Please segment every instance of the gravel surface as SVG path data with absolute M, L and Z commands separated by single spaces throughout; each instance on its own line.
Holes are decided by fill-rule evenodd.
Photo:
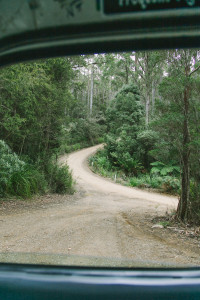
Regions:
M 76 192 L 73 196 L 65 195 L 48 195 L 26 201 L 12 200 L 0 202 L 0 253 L 0 261 L 9 261 L 73 265 L 92 265 L 125 266 L 129 267 L 136 266 L 178 266 L 199 265 L 199 258 L 200 250 L 198 242 L 174 233 L 164 228 L 152 228 L 154 218 L 176 209 L 177 199 L 173 197 L 123 186 L 116 184 L 93 173 L 87 166 L 87 158 L 95 152 L 100 146 L 95 146 L 61 157 L 60 164 L 68 163 L 76 181 Z

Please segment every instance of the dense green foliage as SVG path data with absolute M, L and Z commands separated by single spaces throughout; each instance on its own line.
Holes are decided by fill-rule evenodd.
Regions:
M 68 193 L 73 193 L 73 182 L 71 174 L 67 165 L 61 166 L 59 166 L 55 164 L 49 164 L 48 168 L 48 172 L 49 178 L 48 180 L 50 184 L 51 188 L 51 192 L 55 193 L 59 193 L 62 194 L 67 192 Z
M 151 126 L 159 133 L 159 142 L 155 146 L 152 154 L 166 164 L 174 164 L 180 166 L 181 185 L 180 200 L 177 215 L 181 220 L 190 219 L 198 221 L 200 212 L 197 203 L 198 202 L 196 195 L 198 194 L 200 181 L 199 180 L 199 161 L 198 157 L 199 149 L 199 107 L 199 100 L 197 95 L 200 79 L 198 74 L 199 66 L 198 60 L 199 56 L 198 52 L 194 50 L 176 50 L 168 53 L 167 60 L 167 66 L 168 76 L 164 77 L 159 87 L 160 100 L 156 104 L 154 121 Z
M 114 166 L 108 158 L 107 153 L 107 149 L 99 151 L 93 156 L 89 158 L 89 163 L 93 170 L 99 174 L 104 177 L 108 177 L 115 181 L 129 186 L 148 189 L 152 188 L 158 190 L 158 191 L 177 195 L 180 191 L 180 178 L 172 174 L 162 175 L 157 172 L 152 172 L 148 173 L 144 172 L 144 169 L 141 170 L 141 166 L 139 165 L 137 177 L 133 174 L 129 173 L 124 173 L 124 171 L 119 167 Z
M 66 58 L 51 59 L 33 63 L 20 64 L 2 69 L 0 73 L 0 84 L 1 88 L 0 101 L 0 138 L 2 141 L 1 166 L 0 191 L 1 196 L 12 195 L 24 197 L 30 197 L 36 193 L 42 193 L 48 191 L 64 193 L 73 191 L 72 184 L 72 178 L 67 166 L 63 167 L 57 166 L 56 158 L 59 153 L 64 152 L 68 152 L 74 149 L 89 145 L 94 144 L 102 134 L 102 130 L 101 117 L 96 115 L 89 116 L 86 103 L 82 104 L 80 100 L 76 98 L 80 83 L 74 84 L 77 74 L 77 70 L 73 68 L 78 63 L 84 63 L 80 56 L 74 59 Z
M 105 60 L 110 64 L 105 68 L 106 75 L 111 74 L 112 89 L 118 93 L 111 93 L 114 99 L 109 102 L 106 114 L 108 129 L 105 141 L 106 141 L 105 151 L 99 153 L 91 161 L 95 169 L 105 176 L 116 177 L 120 176 L 133 186 L 157 188 L 180 195 L 180 199 L 177 211 L 177 218 L 184 221 L 200 222 L 200 214 L 199 193 L 200 189 L 199 160 L 200 149 L 199 136 L 200 106 L 198 97 L 200 82 L 199 72 L 200 68 L 199 62 L 200 60 L 199 51 L 195 50 L 173 50 L 175 51 L 143 52 L 126 54 L 108 55 Z M 141 108 L 135 107 L 132 111 L 132 106 L 137 102 L 127 89 L 127 85 L 134 82 L 137 87 L 137 98 Z M 138 112 L 142 112 L 140 118 L 134 119 Z M 127 105 L 129 98 L 131 105 Z
M 137 138 L 137 135 L 140 130 L 142 123 L 143 115 L 144 111 L 142 106 L 137 88 L 133 85 L 127 85 L 122 88 L 117 94 L 111 103 L 107 111 L 108 133 L 106 137 L 106 148 L 108 157 L 112 164 L 128 173 L 137 174 L 140 169 L 141 154 L 139 150 L 140 144 Z
M 22 197 L 29 197 L 33 194 L 49 190 L 62 193 L 73 191 L 71 175 L 67 167 L 59 167 L 56 160 L 60 153 L 75 151 L 96 143 L 105 141 L 105 149 L 90 160 L 93 168 L 105 176 L 109 176 L 116 180 L 120 179 L 128 185 L 144 188 L 155 188 L 170 193 L 179 194 L 180 199 L 177 211 L 177 219 L 184 221 L 200 222 L 200 177 L 199 173 L 200 139 L 200 105 L 199 101 L 200 83 L 200 54 L 198 50 L 173 50 L 169 51 L 137 52 L 114 54 L 106 54 L 68 58 L 59 58 L 11 66 L 0 71 L 0 137 L 2 141 L 1 165 L 0 192 L 2 196 L 7 194 L 18 195 Z
M 46 182 L 44 176 L 36 169 L 32 166 L 19 159 L 19 157 L 14 153 L 11 150 L 4 142 L 0 140 L 0 158 L 1 156 L 0 163 L 0 196 L 4 197 L 8 194 L 10 195 L 24 197 L 22 198 L 30 197 L 34 194 L 40 192 L 45 192 L 46 186 Z
M 93 166 L 94 170 L 99 172 L 102 176 L 108 176 L 112 178 L 120 178 L 127 184 L 134 187 L 136 186 L 142 188 L 154 188 L 159 189 L 165 192 L 178 194 L 180 190 L 180 181 L 179 179 L 180 169 L 178 165 L 174 165 L 172 160 L 167 160 L 169 157 L 166 158 L 167 164 L 160 161 L 153 161 L 155 156 L 156 146 L 159 141 L 158 133 L 151 129 L 146 129 L 145 125 L 144 110 L 144 106 L 142 105 L 141 96 L 138 89 L 133 84 L 129 84 L 122 87 L 110 104 L 106 112 L 106 116 L 108 131 L 105 140 L 106 144 L 104 150 L 99 151 L 95 156 L 91 158 L 90 162 Z M 156 158 L 161 159 L 161 156 Z

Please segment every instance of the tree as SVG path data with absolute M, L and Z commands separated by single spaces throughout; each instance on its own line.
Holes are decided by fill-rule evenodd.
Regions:
M 166 145 L 170 149 L 171 153 L 169 158 L 180 158 L 181 174 L 181 192 L 180 199 L 177 211 L 177 217 L 183 221 L 188 218 L 188 215 L 190 203 L 190 188 L 191 166 L 191 156 L 192 150 L 191 143 L 194 141 L 195 131 L 191 132 L 193 115 L 192 100 L 195 94 L 195 75 L 199 68 L 197 61 L 199 60 L 199 54 L 197 50 L 177 50 L 173 51 L 169 51 L 167 60 L 168 66 L 167 75 L 163 80 L 160 87 L 160 93 L 162 97 L 161 105 L 159 105 L 159 115 L 156 126 L 160 128 L 161 137 Z M 172 154 L 173 152 L 177 154 L 174 157 Z M 160 127 L 158 124 L 160 119 Z
M 143 107 L 140 100 L 140 96 L 137 88 L 132 84 L 126 85 L 118 92 L 116 96 L 110 104 L 108 108 L 107 113 L 108 133 L 106 137 L 106 149 L 109 159 L 113 165 L 120 168 L 126 172 L 131 174 L 136 174 L 140 168 L 140 162 L 139 143 L 137 139 L 137 134 L 143 124 Z
M 68 81 L 70 74 L 70 69 L 69 62 L 64 59 L 53 59 L 41 62 L 16 65 L 2 70 L 0 75 L 1 93 L 1 101 L 0 114 L 1 118 L 0 131 L 0 137 L 7 142 L 12 149 L 18 154 L 27 154 L 35 161 L 39 157 L 43 156 L 45 158 L 50 157 L 52 153 L 59 145 L 59 136 L 64 117 L 64 109 L 70 97 Z
M 158 94 L 158 86 L 162 79 L 164 70 L 163 68 L 165 60 L 166 52 L 162 51 L 155 51 L 153 52 L 150 51 L 146 52 L 139 52 L 135 53 L 135 74 L 134 79 L 136 83 L 139 87 L 145 106 L 145 121 L 147 128 L 150 120 L 150 117 L 153 112 L 155 103 L 155 99 Z

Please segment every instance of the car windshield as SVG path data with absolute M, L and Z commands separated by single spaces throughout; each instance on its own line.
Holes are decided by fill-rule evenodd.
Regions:
M 0 0 L 0 223 L 0 262 L 29 263 L 77 266 L 148 267 L 166 267 L 199 266 L 200 218 L 200 178 L 199 174 L 200 160 L 200 104 L 199 100 L 200 82 L 199 18 L 200 14 L 199 1 L 191 0 L 170 1 L 124 0 Z
M 164 267 L 199 266 L 200 218 L 200 179 L 199 175 L 200 131 L 200 104 L 199 100 L 200 74 L 200 51 L 196 49 L 177 49 L 157 51 L 138 51 L 72 56 L 46 59 L 12 65 L 0 70 L 0 209 L 0 262 L 7 262 L 86 266 L 138 267 Z

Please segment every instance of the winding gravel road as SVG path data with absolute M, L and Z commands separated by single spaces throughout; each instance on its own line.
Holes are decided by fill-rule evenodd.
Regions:
M 93 173 L 87 166 L 87 158 L 95 152 L 100 146 L 95 146 L 61 157 L 60 164 L 68 163 L 76 182 L 76 193 L 72 196 L 51 195 L 39 198 L 34 201 L 25 205 L 16 205 L 13 209 L 8 205 L 0 208 L 0 234 L 1 240 L 0 247 L 0 261 L 15 261 L 81 265 L 143 266 L 198 265 L 200 252 L 198 245 L 191 244 L 189 240 L 185 240 L 165 229 L 152 228 L 152 218 L 162 215 L 177 207 L 177 198 L 127 187 L 116 184 Z M 34 252 L 40 253 L 35 256 Z M 58 254 L 53 256 L 49 254 Z

